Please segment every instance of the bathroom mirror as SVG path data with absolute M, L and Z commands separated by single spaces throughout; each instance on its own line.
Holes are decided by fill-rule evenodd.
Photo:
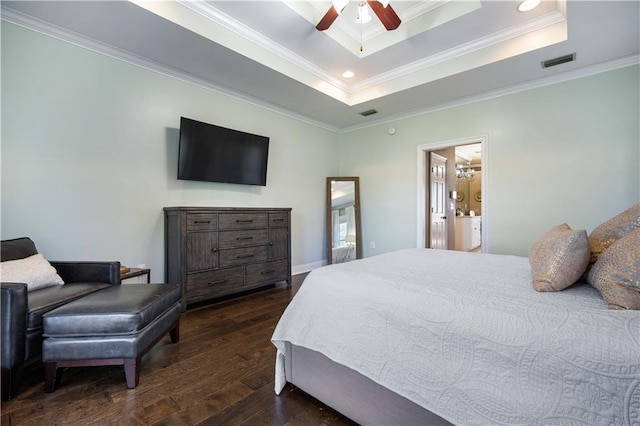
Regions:
M 359 177 L 328 177 L 326 185 L 326 212 L 328 263 L 341 263 L 362 258 L 359 185 Z

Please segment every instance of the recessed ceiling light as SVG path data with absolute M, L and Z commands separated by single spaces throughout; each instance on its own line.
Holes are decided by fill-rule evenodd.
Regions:
M 347 78 L 351 78 L 355 76 L 354 72 L 348 70 L 342 73 L 342 77 Z
M 519 12 L 527 12 L 537 7 L 541 2 L 541 0 L 524 0 L 519 4 L 518 9 Z

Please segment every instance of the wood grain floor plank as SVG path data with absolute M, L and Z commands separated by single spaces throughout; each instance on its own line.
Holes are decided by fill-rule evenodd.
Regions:
M 119 366 L 73 368 L 65 370 L 59 389 L 50 394 L 44 393 L 43 370 L 41 365 L 30 366 L 25 372 L 20 393 L 16 399 L 2 403 L 0 421 L 2 426 L 45 425 L 258 425 L 354 425 L 349 420 L 297 389 L 289 386 L 278 397 L 274 392 L 275 347 L 270 342 L 271 335 L 282 313 L 299 288 L 304 276 L 295 276 L 292 285 L 280 284 L 260 291 L 187 310 L 181 317 L 181 340 L 175 345 L 166 337 L 143 357 L 140 383 L 134 390 L 126 387 L 123 368 Z

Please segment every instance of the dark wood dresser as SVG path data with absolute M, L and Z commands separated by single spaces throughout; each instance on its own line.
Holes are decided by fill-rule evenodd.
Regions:
M 170 283 L 181 283 L 183 294 L 183 306 L 283 281 L 291 284 L 291 227 L 290 222 L 291 208 L 271 208 L 165 207 L 165 280 Z

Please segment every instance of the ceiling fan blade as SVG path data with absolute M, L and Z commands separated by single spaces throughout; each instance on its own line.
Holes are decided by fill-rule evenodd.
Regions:
M 316 26 L 316 30 L 323 31 L 329 28 L 335 20 L 339 15 L 334 6 L 332 5 L 330 8 Z
M 394 30 L 398 28 L 401 22 L 401 20 L 393 9 L 389 3 L 385 8 L 378 0 L 368 0 L 367 2 L 376 15 L 387 30 Z

